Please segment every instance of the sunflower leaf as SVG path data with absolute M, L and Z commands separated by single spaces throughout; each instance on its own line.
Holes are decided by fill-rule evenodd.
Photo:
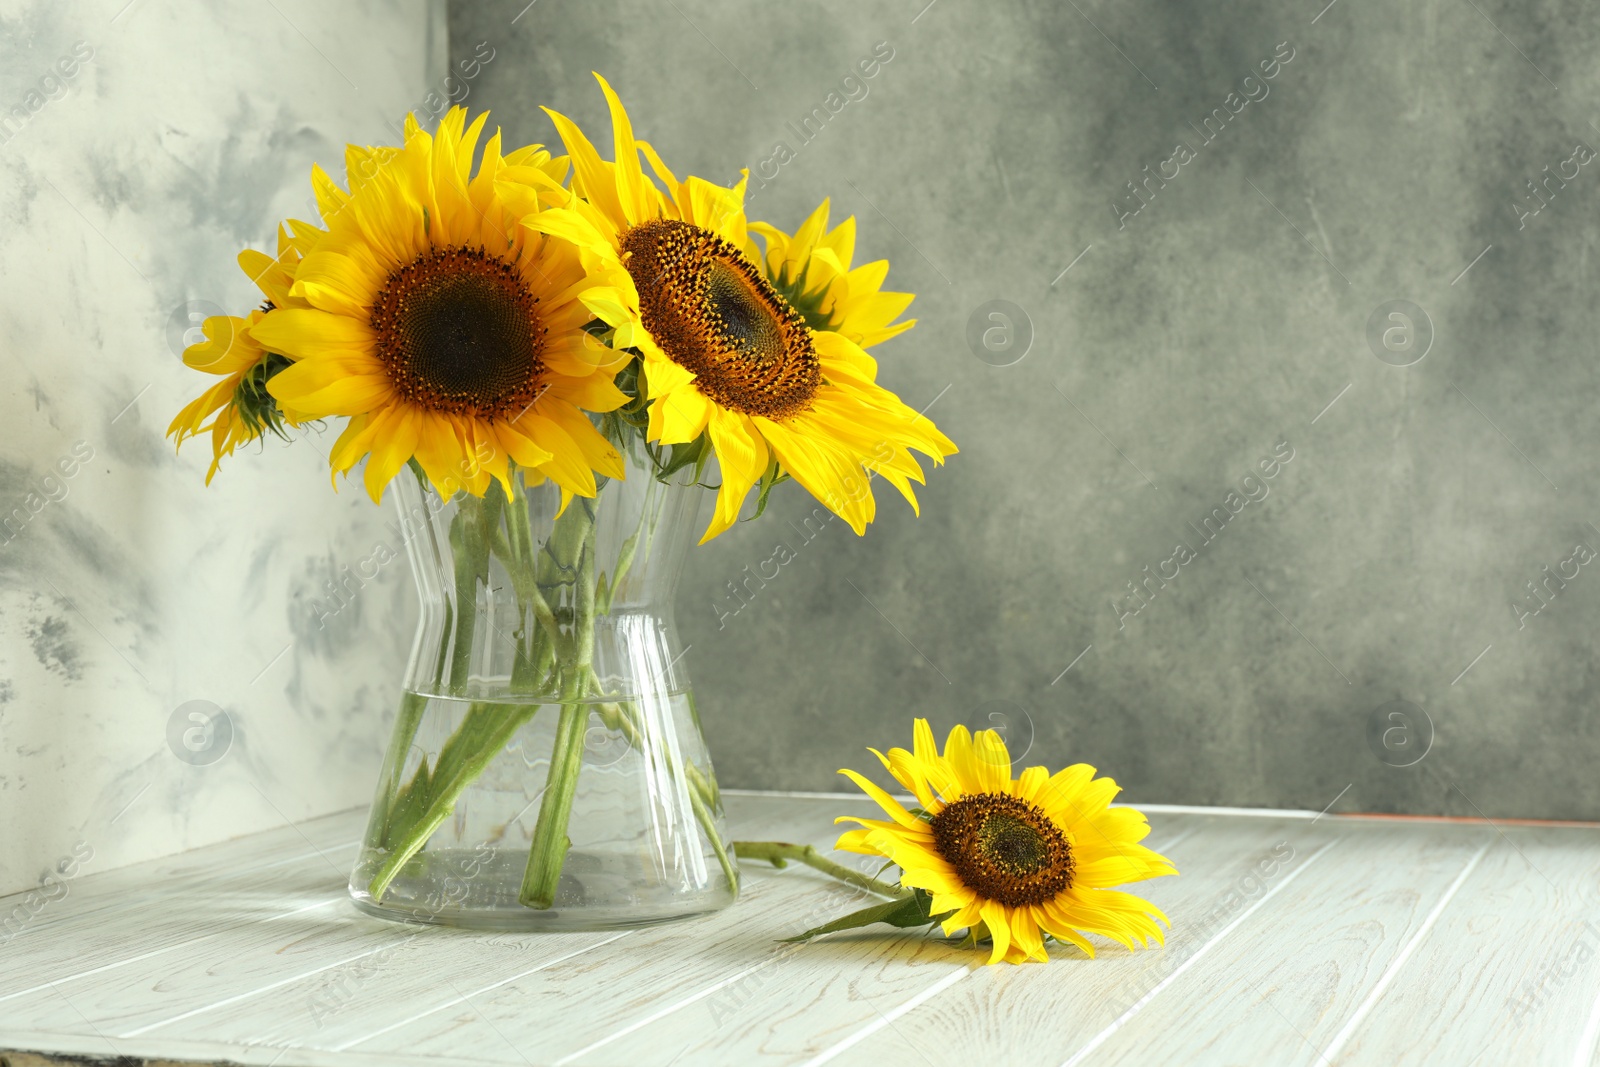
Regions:
M 916 889 L 911 897 L 899 900 L 894 900 L 857 911 L 793 937 L 782 939 L 787 942 L 803 942 L 822 934 L 884 923 L 897 928 L 911 928 L 929 925 L 942 920 L 950 913 L 930 915 L 932 896 L 924 890 Z

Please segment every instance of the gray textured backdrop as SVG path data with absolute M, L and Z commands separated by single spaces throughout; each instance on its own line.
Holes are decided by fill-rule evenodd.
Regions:
M 839 789 L 838 766 L 863 766 L 863 745 L 907 744 L 911 715 L 1003 727 L 1029 763 L 1086 759 L 1114 774 L 1136 800 L 1507 816 L 1600 819 L 1593 647 L 1600 611 L 1596 493 L 1593 250 L 1600 142 L 1600 10 L 1578 0 L 1175 2 L 900 0 L 890 5 L 564 2 L 451 4 L 452 51 L 465 58 L 482 41 L 498 51 L 472 96 L 518 140 L 553 140 L 538 102 L 558 107 L 604 136 L 602 99 L 588 71 L 605 72 L 631 107 L 635 126 L 677 168 L 727 182 L 742 165 L 776 174 L 752 199 L 751 214 L 790 229 L 825 195 L 860 222 L 859 259 L 891 257 L 893 287 L 917 291 L 918 328 L 879 349 L 883 381 L 935 417 L 963 451 L 930 479 L 920 520 L 884 489 L 877 523 L 862 540 L 837 521 L 809 541 L 797 529 L 812 503 L 792 485 L 776 495 L 768 515 L 693 553 L 678 612 L 722 778 L 733 786 Z M 727 589 L 782 541 L 798 555 L 738 611 Z M 790 128 L 837 89 L 844 104 L 808 144 Z M 842 81 L 876 47 L 893 55 L 863 87 Z M 1008 320 L 987 318 L 993 299 L 1016 305 Z M 1265 458 L 1274 478 L 1244 481 Z

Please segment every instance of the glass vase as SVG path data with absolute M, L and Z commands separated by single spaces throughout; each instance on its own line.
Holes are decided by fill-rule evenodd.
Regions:
M 361 910 L 391 919 L 481 928 L 570 930 L 629 927 L 688 917 L 731 904 L 738 892 L 738 872 L 673 619 L 673 598 L 703 493 L 690 470 L 665 483 L 645 455 L 632 455 L 623 480 L 600 478 L 595 498 L 571 497 L 563 511 L 561 489 L 513 470 L 509 494 L 495 481 L 482 498 L 463 493 L 445 500 L 414 471 L 402 471 L 391 486 L 422 606 L 398 713 L 349 893 Z

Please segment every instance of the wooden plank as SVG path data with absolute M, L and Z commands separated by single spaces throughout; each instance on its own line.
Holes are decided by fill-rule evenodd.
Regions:
M 1176 925 L 1165 950 L 1132 955 L 1113 945 L 1092 962 L 1065 948 L 1049 966 L 981 968 L 975 953 L 914 932 L 855 932 L 796 947 L 775 940 L 860 905 L 850 891 L 807 869 L 747 866 L 744 898 L 730 910 L 687 923 L 608 934 L 498 935 L 387 924 L 353 911 L 342 884 L 365 813 L 355 812 L 224 844 L 162 862 L 84 877 L 0 952 L 0 1048 L 230 1061 L 262 1067 L 461 1067 L 467 1064 L 777 1064 L 987 1063 L 1014 1065 L 1205 1063 L 1363 1064 L 1544 1062 L 1600 1067 L 1600 909 L 1595 909 L 1600 837 L 1593 829 L 1505 829 L 1505 840 L 1486 826 L 1154 812 L 1152 845 L 1173 855 L 1184 875 L 1134 888 L 1168 910 Z M 728 796 L 734 836 L 832 845 L 834 813 L 873 810 L 861 797 Z M 1256 865 L 1286 841 L 1295 855 L 1264 877 Z
M 1582 1047 L 1600 976 L 1600 927 L 1596 880 L 1600 870 L 1594 830 L 1514 827 L 1504 829 L 1430 932 L 1334 1053 L 1341 1063 L 1434 1064 L 1589 1064 L 1594 1054 Z
M 143 1061 L 170 1062 L 220 1067 L 241 1064 L 251 1067 L 481 1067 L 483 1060 L 468 1050 L 445 1056 L 422 1056 L 390 1053 L 371 1055 L 268 1046 L 241 1046 L 227 1043 L 176 1041 L 164 1038 L 110 1039 L 89 1034 L 30 1031 L 24 1035 L 0 1027 L 0 1048 L 9 1059 L 19 1051 L 29 1052 L 49 1062 L 48 1056 L 75 1057 L 65 1061 L 72 1067 L 80 1067 L 86 1061 L 102 1064 L 107 1056 L 128 1058 L 105 1067 L 121 1067 L 122 1063 L 147 1065 Z
M 1338 826 L 1339 846 L 1320 867 L 1266 904 L 1237 935 L 1186 974 L 1176 986 L 1103 1043 L 1092 1056 L 1093 1064 L 1138 1066 L 1149 1062 L 1314 1063 L 1389 967 L 1404 952 L 1451 885 L 1494 838 L 1488 827 L 1447 827 L 1425 830 L 1374 823 L 1348 823 Z
M 35 983 L 30 994 L 10 994 L 10 1008 L 33 1016 L 43 1028 L 72 1027 L 79 1012 L 113 1036 L 134 1037 L 156 1029 L 176 1039 L 190 1037 L 276 1044 L 314 1036 L 317 1044 L 333 1048 L 383 1029 L 386 1018 L 401 1024 L 446 999 L 439 979 L 457 975 L 467 993 L 483 986 L 486 973 L 508 981 L 565 960 L 584 947 L 609 943 L 615 935 L 491 935 L 392 925 L 358 915 L 344 900 L 342 885 L 318 885 L 326 910 L 315 903 L 263 917 L 239 908 L 237 895 L 213 897 L 207 884 L 187 919 L 140 945 L 124 975 L 109 974 L 120 962 L 102 963 L 101 956 L 115 956 L 126 947 L 114 943 L 79 959 L 86 966 L 74 973 L 96 983 L 87 997 L 74 993 L 71 1005 Z M 795 822 L 794 806 L 766 798 L 737 800 L 734 828 L 778 836 Z M 249 900 L 279 904 L 294 899 L 282 871 L 269 888 L 257 883 Z M 318 882 L 316 864 L 299 875 Z
M 911 1059 L 902 1046 L 951 1062 L 991 1062 L 997 1048 L 1004 1048 L 1007 1067 L 1056 1067 L 1085 1051 L 1103 1033 L 1165 998 L 1180 995 L 1182 977 L 1237 934 L 1259 909 L 1324 860 L 1338 836 L 1330 821 L 1218 817 L 1169 849 L 1181 874 L 1132 887 L 1165 910 L 1174 924 L 1165 947 L 1133 954 L 1117 945 L 1097 949 L 1097 959 L 1089 960 L 1073 948 L 1055 948 L 1050 965 L 984 967 L 886 1025 L 879 1019 L 868 1020 L 857 1035 L 818 1051 L 808 1064 L 870 1065 Z M 1294 854 L 1263 879 L 1260 864 L 1283 854 L 1283 842 L 1290 842 Z M 861 992 L 881 1014 L 892 1017 L 898 1006 L 866 989 Z
M 321 1048 L 342 1049 L 375 1039 L 424 1015 L 455 1008 L 466 1012 L 477 998 L 554 966 L 574 966 L 577 957 L 635 935 L 637 931 L 602 934 L 483 934 L 394 926 L 379 931 L 386 936 L 384 946 L 372 956 L 297 983 L 290 983 L 201 1017 L 180 1021 L 166 1031 L 176 1038 L 192 1033 L 220 1039 L 273 1043 L 301 1038 Z M 730 826 L 736 835 L 793 838 L 797 829 L 814 831 L 818 820 L 808 812 L 798 816 L 794 805 L 771 797 L 731 799 Z M 663 929 L 668 942 L 693 941 L 701 928 L 715 928 L 723 919 L 716 915 Z M 617 958 L 624 959 L 638 951 L 632 943 L 616 946 Z M 814 875 L 808 885 L 819 889 L 824 883 Z
M 366 1050 L 442 1051 L 472 1045 L 494 1062 L 523 1063 L 523 1059 L 560 1064 L 570 1058 L 587 1058 L 589 1062 L 615 1062 L 607 1047 L 618 1039 L 703 1002 L 768 965 L 782 923 L 802 909 L 831 918 L 854 900 L 852 892 L 801 867 L 781 878 L 750 871 L 738 906 L 702 921 L 647 929 L 580 957 L 556 971 L 545 971 L 466 999 L 461 1004 L 384 1033 L 354 1047 Z M 837 831 L 817 815 L 817 806 L 765 799 L 756 804 L 744 804 L 749 798 L 730 798 L 736 834 L 830 845 Z
M 757 1058 L 778 1062 L 797 1062 L 839 1044 L 895 1006 L 906 1003 L 933 988 L 943 989 L 965 979 L 982 958 L 977 952 L 918 931 L 898 932 L 886 927 L 838 934 L 805 944 L 773 944 L 768 950 L 772 964 L 732 985 L 680 1016 L 627 1036 L 605 1052 L 618 1062 L 635 1062 L 648 1057 L 653 1048 L 682 1046 L 682 1060 L 694 1063 L 737 1063 Z M 1183 841 L 1208 820 L 1191 816 L 1171 816 L 1154 823 L 1154 842 Z M 816 914 L 777 917 L 786 936 L 836 917 L 847 909 L 814 908 Z
M 64 896 L 48 903 L 20 927 L 0 936 L 0 959 L 10 962 L 25 945 L 62 936 L 66 931 L 99 928 L 131 915 L 146 920 L 154 915 L 181 913 L 191 900 L 251 887 L 260 873 L 313 864 L 335 878 L 347 878 L 364 827 L 365 813 L 352 811 L 320 818 L 292 828 L 287 826 L 151 862 L 107 871 L 94 871 L 91 859 L 78 876 L 67 881 Z M 28 895 L 20 892 L 0 899 L 0 921 L 12 914 Z M 0 975 L 0 993 L 8 988 Z M 171 906 L 182 899 L 184 906 Z
M 158 903 L 131 921 L 116 915 L 93 915 L 60 924 L 50 936 L 29 939 L 21 945 L 5 946 L 0 977 L 0 1013 L 9 1001 L 35 991 L 44 983 L 70 984 L 93 979 L 112 982 L 109 972 L 127 967 L 152 967 L 157 956 L 180 951 L 203 952 L 208 944 L 226 953 L 230 933 L 251 925 L 275 922 L 309 911 L 332 916 L 348 899 L 347 891 L 316 864 L 307 869 L 285 869 L 271 877 L 271 893 L 261 892 L 260 880 L 251 891 L 241 886 L 228 891 L 209 886 L 197 896 Z
M 153 958 L 138 965 L 114 970 L 69 991 L 71 1007 L 62 1003 L 57 985 L 13 999 L 6 1007 L 36 1022 L 42 1029 L 73 1029 L 78 1015 L 109 1035 L 124 1038 L 137 1037 L 194 1014 L 204 1014 L 223 1004 L 271 986 L 307 978 L 377 951 L 386 941 L 377 921 L 345 910 L 342 903 L 320 913 L 306 909 L 274 921 L 230 926 L 226 938 L 206 940 Z

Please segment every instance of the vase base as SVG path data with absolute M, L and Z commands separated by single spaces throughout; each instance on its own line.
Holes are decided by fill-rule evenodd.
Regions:
M 469 930 L 536 933 L 541 932 L 584 932 L 631 929 L 689 920 L 713 913 L 733 902 L 731 894 L 722 902 L 702 906 L 697 909 L 655 914 L 623 910 L 608 915 L 589 910 L 574 912 L 555 908 L 540 910 L 523 907 L 520 912 L 469 910 L 435 912 L 430 910 L 374 903 L 370 898 L 351 894 L 354 905 L 364 914 L 391 922 L 451 927 Z
M 382 854 L 375 852 L 358 866 L 349 886 L 351 899 L 361 912 L 387 921 L 493 931 L 564 932 L 626 929 L 683 920 L 714 912 L 734 902 L 738 895 L 714 860 L 695 877 L 686 877 L 671 885 L 664 881 L 642 884 L 636 860 L 626 863 L 619 857 L 569 852 L 554 906 L 537 910 L 518 901 L 524 855 L 484 857 L 482 853 L 451 854 L 456 850 L 425 853 L 390 883 L 379 901 L 370 891 L 371 880 L 380 865 Z M 478 866 L 462 870 L 475 857 Z

